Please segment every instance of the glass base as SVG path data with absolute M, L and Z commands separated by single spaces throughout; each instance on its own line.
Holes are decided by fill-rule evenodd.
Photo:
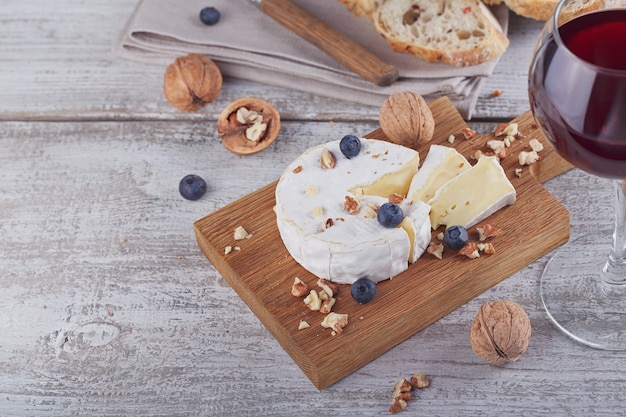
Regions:
M 601 278 L 611 247 L 611 231 L 600 234 L 590 234 L 574 240 L 560 248 L 546 266 L 541 279 L 541 298 L 548 315 L 558 328 L 577 341 L 595 348 L 609 350 L 626 350 L 626 280 L 619 284 L 605 282 Z

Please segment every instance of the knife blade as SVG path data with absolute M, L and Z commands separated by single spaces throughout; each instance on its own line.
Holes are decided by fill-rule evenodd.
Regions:
M 260 8 L 263 12 L 294 33 L 310 42 L 348 69 L 365 79 L 379 86 L 387 86 L 393 84 L 398 78 L 398 70 L 393 66 L 385 63 L 376 56 L 342 33 L 326 24 L 289 0 L 249 0 Z

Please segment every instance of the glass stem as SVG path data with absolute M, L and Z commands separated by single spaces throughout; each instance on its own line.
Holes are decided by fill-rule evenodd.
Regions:
M 626 285 L 626 181 L 618 180 L 614 182 L 615 208 L 615 222 L 613 234 L 613 245 L 607 261 L 601 275 L 603 280 L 608 284 L 617 285 Z

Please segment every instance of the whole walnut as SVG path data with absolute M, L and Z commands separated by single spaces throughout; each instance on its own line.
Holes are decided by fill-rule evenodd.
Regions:
M 472 349 L 477 356 L 494 365 L 503 365 L 517 360 L 527 349 L 531 335 L 531 323 L 522 306 L 512 300 L 502 300 L 494 302 L 487 302 L 482 305 L 472 323 L 470 334 L 470 341 Z
M 208 57 L 198 54 L 191 54 L 178 58 L 166 68 L 163 87 L 165 96 L 172 105 L 182 111 L 196 111 L 207 103 L 214 101 L 220 94 L 223 81 L 221 72 L 216 64 Z
M 407 147 L 415 149 L 418 144 L 428 142 L 433 138 L 435 127 L 435 122 L 431 111 L 423 97 L 418 94 L 411 92 L 402 92 L 390 95 L 383 104 L 380 111 L 379 122 L 383 131 L 390 141 Z

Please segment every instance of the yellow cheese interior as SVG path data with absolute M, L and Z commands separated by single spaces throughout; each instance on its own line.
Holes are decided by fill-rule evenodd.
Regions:
M 410 161 L 397 171 L 383 175 L 379 179 L 368 185 L 360 187 L 360 191 L 350 190 L 356 195 L 372 195 L 387 198 L 392 194 L 396 193 L 406 197 L 412 179 L 417 171 L 419 163 L 419 154 L 416 154 Z
M 436 193 L 438 189 L 451 179 L 453 178 L 462 172 L 468 170 L 471 166 L 459 152 L 447 152 L 445 155 L 443 160 L 429 176 L 420 189 L 416 190 L 409 198 L 413 201 L 417 201 L 420 200 L 427 203 Z
M 408 256 L 409 263 L 413 259 L 414 255 L 415 230 L 413 224 L 408 217 L 404 217 L 402 221 L 399 226 L 407 233 L 410 243 L 409 258 Z
M 506 195 L 515 191 L 495 157 L 481 157 L 477 164 L 446 184 L 432 200 L 427 203 L 431 205 L 430 217 L 432 228 L 436 229 L 440 224 L 451 225 L 460 225 L 465 226 L 478 215 L 491 207 Z

